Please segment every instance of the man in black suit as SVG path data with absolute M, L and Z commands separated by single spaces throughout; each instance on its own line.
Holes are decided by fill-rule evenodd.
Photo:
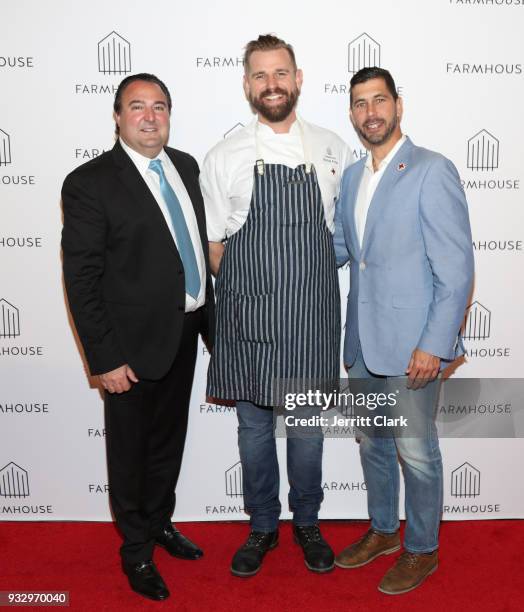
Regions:
M 214 327 L 214 302 L 209 270 L 204 208 L 198 181 L 199 167 L 191 155 L 165 146 L 169 136 L 171 98 L 165 84 L 152 74 L 137 74 L 124 79 L 115 94 L 114 111 L 118 139 L 113 149 L 74 170 L 65 180 L 62 192 L 64 223 L 62 238 L 65 284 L 72 313 L 92 376 L 97 374 L 104 389 L 109 488 L 113 512 L 124 539 L 121 549 L 123 568 L 134 591 L 158 601 L 170 595 L 152 560 L 155 543 L 163 546 L 171 555 L 188 559 L 199 559 L 204 553 L 170 524 L 187 427 L 189 405 L 199 332 L 211 347 Z

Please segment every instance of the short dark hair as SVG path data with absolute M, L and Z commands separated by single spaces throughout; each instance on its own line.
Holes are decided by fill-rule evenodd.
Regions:
M 389 91 L 395 101 L 399 98 L 394 80 L 390 72 L 385 69 L 377 67 L 365 67 L 354 74 L 350 81 L 350 105 L 352 105 L 353 101 L 352 91 L 355 86 L 373 79 L 380 78 L 384 80 Z
M 263 35 L 259 35 L 258 39 L 248 42 L 245 48 L 244 58 L 243 59 L 246 73 L 249 65 L 249 59 L 252 53 L 256 51 L 269 51 L 273 50 L 284 49 L 288 52 L 295 70 L 296 72 L 297 66 L 294 51 L 292 45 L 287 43 L 282 39 L 279 38 L 272 34 L 267 34 Z
M 113 107 L 115 113 L 119 115 L 121 111 L 122 97 L 125 90 L 130 84 L 136 81 L 145 81 L 158 85 L 164 94 L 167 101 L 169 112 L 171 112 L 172 102 L 170 92 L 164 82 L 154 75 L 149 73 L 138 73 L 127 77 L 122 80 L 117 89 L 115 96 Z M 115 125 L 115 133 L 119 135 L 119 129 L 118 125 Z

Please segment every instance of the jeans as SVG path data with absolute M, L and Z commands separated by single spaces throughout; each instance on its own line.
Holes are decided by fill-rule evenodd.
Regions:
M 399 461 L 404 475 L 406 524 L 403 548 L 412 553 L 428 553 L 438 548 L 438 535 L 443 503 L 443 478 L 442 463 L 434 415 L 440 384 L 438 377 L 419 390 L 403 390 L 404 401 L 412 402 L 427 424 L 425 435 L 414 437 L 395 436 L 383 437 L 360 435 L 360 453 L 368 497 L 368 510 L 371 520 L 371 527 L 378 532 L 393 534 L 399 527 Z M 366 368 L 360 348 L 355 363 L 347 372 L 350 379 L 376 379 L 377 385 L 381 390 L 389 383 L 396 387 L 405 383 L 405 377 L 387 377 L 374 375 Z M 397 411 L 402 412 L 402 406 Z
M 246 511 L 250 513 L 250 523 L 252 531 L 271 532 L 277 530 L 281 507 L 279 496 L 279 472 L 274 431 L 273 409 L 256 405 L 245 401 L 237 401 L 236 406 L 238 421 L 238 439 L 243 475 L 244 504 Z M 324 495 L 321 487 L 323 439 L 321 435 L 299 437 L 295 436 L 287 438 L 287 468 L 290 490 L 288 499 L 290 508 L 293 513 L 293 523 L 298 526 L 315 525 L 318 521 L 318 512 Z

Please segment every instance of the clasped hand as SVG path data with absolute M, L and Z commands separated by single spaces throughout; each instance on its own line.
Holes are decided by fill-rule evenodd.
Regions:
M 122 393 L 128 391 L 131 387 L 131 383 L 139 383 L 138 379 L 133 371 L 127 363 L 107 373 L 99 375 L 99 379 L 104 389 L 110 393 Z

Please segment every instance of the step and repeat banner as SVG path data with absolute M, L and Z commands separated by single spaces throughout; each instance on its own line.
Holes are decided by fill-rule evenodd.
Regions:
M 348 120 L 348 82 L 354 72 L 371 62 L 391 70 L 405 105 L 403 129 L 416 144 L 445 153 L 458 167 L 469 204 L 476 264 L 475 288 L 465 317 L 464 338 L 468 358 L 453 375 L 460 378 L 519 379 L 524 368 L 523 281 L 524 249 L 523 178 L 524 143 L 520 104 L 524 96 L 524 8 L 522 0 L 383 0 L 318 2 L 269 0 L 260 5 L 236 0 L 187 2 L 159 0 L 150 6 L 128 1 L 19 0 L 1 5 L 0 54 L 0 520 L 110 520 L 102 398 L 94 380 L 88 377 L 64 298 L 60 249 L 62 180 L 70 170 L 113 147 L 112 103 L 117 84 L 127 75 L 141 71 L 156 73 L 170 88 L 173 98 L 171 144 L 193 154 L 199 162 L 215 143 L 251 121 L 252 114 L 242 92 L 243 46 L 261 33 L 273 32 L 293 44 L 305 80 L 298 108 L 305 119 L 335 131 L 348 142 L 356 158 L 366 155 Z M 444 519 L 524 518 L 524 494 L 520 473 L 524 441 L 516 436 L 503 437 L 490 423 L 521 408 L 520 386 L 499 384 L 456 401 L 441 400 L 438 413 L 464 419 L 463 435 L 442 438 L 445 484 Z M 201 344 L 195 378 L 186 451 L 178 489 L 175 520 L 245 520 L 234 408 L 206 403 L 205 384 L 209 355 Z M 325 440 L 322 518 L 366 518 L 366 490 L 355 439 L 345 436 Z M 285 440 L 279 440 L 282 498 L 286 500 Z M 341 295 L 348 294 L 348 270 L 341 270 Z M 468 429 L 466 416 L 473 416 L 482 433 Z

